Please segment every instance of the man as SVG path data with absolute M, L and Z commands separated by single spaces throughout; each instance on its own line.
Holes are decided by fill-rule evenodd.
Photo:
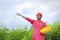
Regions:
M 34 30 L 33 31 L 32 40 L 45 40 L 44 34 L 41 33 L 40 30 L 45 27 L 46 27 L 46 24 L 41 20 L 42 16 L 42 15 L 39 11 L 36 16 L 37 20 L 33 20 L 20 14 L 18 12 L 17 15 L 22 17 L 28 21 L 33 25 Z

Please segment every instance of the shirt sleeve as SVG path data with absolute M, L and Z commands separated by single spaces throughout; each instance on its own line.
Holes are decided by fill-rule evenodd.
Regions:
M 31 23 L 32 25 L 34 20 L 31 19 L 27 17 L 25 19 Z

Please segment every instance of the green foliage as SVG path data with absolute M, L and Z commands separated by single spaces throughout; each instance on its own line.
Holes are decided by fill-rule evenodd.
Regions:
M 4 39 L 7 34 L 6 32 L 9 30 L 4 26 L 5 27 L 1 26 L 3 27 L 0 27 L 0 40 L 4 40 Z
M 46 33 L 46 40 L 60 40 L 60 22 L 55 22 L 55 23 L 51 25 L 52 28 L 51 33 L 50 31 L 47 35 Z
M 27 26 L 26 26 L 23 28 L 18 28 L 14 30 L 15 29 L 9 30 L 6 26 L 2 26 L 2 28 L 0 25 L 0 40 L 32 40 L 32 35 L 33 29 L 28 30 Z M 50 32 L 45 35 L 45 39 L 48 40 L 60 40 L 60 22 L 55 22 L 57 23 L 53 23 L 51 26 L 52 28 L 51 32 Z

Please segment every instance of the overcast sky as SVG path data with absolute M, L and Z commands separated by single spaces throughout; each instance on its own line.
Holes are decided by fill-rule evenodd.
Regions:
M 0 0 L 0 26 L 2 24 L 8 26 L 8 28 L 13 28 L 11 27 L 16 28 L 18 27 L 16 26 L 23 25 L 21 26 L 25 25 L 29 25 L 28 26 L 29 29 L 31 24 L 24 19 L 16 15 L 16 13 L 19 13 L 32 19 L 35 19 L 36 21 L 36 16 L 34 16 L 38 13 L 36 12 L 41 12 L 43 15 L 42 19 L 45 23 L 46 22 L 50 24 L 54 22 L 55 21 L 60 21 L 60 17 L 59 19 L 60 15 L 60 0 Z

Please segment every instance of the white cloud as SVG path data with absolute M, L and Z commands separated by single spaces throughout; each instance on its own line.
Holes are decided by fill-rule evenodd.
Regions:
M 15 8 L 16 12 L 21 13 L 24 8 L 32 8 L 32 4 L 28 2 L 24 3 L 19 5 L 17 5 L 13 8 Z
M 16 20 L 15 19 L 14 17 L 10 17 L 6 18 L 2 21 L 7 24 L 11 22 L 12 20 Z
M 36 5 L 33 3 L 29 2 L 25 2 L 25 3 L 18 5 L 15 6 L 11 9 L 13 10 L 17 13 L 19 13 L 28 17 L 33 19 L 35 14 L 34 12 L 33 14 L 32 11 L 35 11 L 30 9 L 33 9 Z M 24 14 L 27 12 L 23 13 L 24 11 L 22 10 L 25 10 L 28 12 L 28 11 L 32 13 L 29 14 L 27 13 L 28 14 Z M 25 9 L 29 9 L 27 10 Z M 17 18 L 19 18 L 18 16 Z M 32 15 L 31 16 L 31 14 L 32 14 Z
M 0 17 L 2 15 L 2 11 L 0 9 Z
M 49 0 L 46 0 L 44 1 L 44 0 L 30 0 L 28 1 L 28 0 L 5 0 L 4 1 L 2 0 L 2 3 L 1 0 L 0 1 L 1 3 L 0 4 L 2 5 L 3 4 L 3 6 L 5 5 L 5 6 L 7 6 L 6 8 L 9 7 L 10 9 L 9 8 L 7 13 L 7 9 L 6 12 L 1 14 L 1 12 L 0 12 L 0 15 L 3 15 L 2 17 L 4 17 L 3 20 L 4 23 L 9 24 L 9 25 L 12 24 L 13 25 L 13 24 L 19 24 L 20 25 L 20 24 L 24 24 L 25 23 L 26 24 L 25 22 L 26 22 L 25 19 L 19 17 L 20 17 L 15 15 L 17 11 L 18 13 L 21 13 L 22 15 L 24 15 L 32 19 L 35 19 L 36 16 L 35 16 L 37 12 L 39 12 L 39 11 L 42 12 L 43 16 L 42 20 L 47 21 L 49 23 L 55 21 L 53 19 L 57 19 L 55 16 L 58 15 L 58 12 L 56 11 L 56 8 L 58 11 L 60 11 L 60 9 L 59 9 L 59 4 L 60 4 L 60 2 L 57 1 L 56 3 L 56 0 L 53 1 L 51 0 L 49 1 Z M 4 9 L 3 7 L 0 8 Z M 15 22 L 18 22 L 18 23 L 15 23 Z M 9 4 L 10 6 L 8 6 Z M 3 14 L 5 14 L 4 16 Z M 4 12 L 4 11 L 2 10 Z M 5 16 L 7 16 L 5 17 Z M 55 1 L 55 2 L 54 1 Z M 59 12 L 60 13 L 60 12 Z M 5 13 L 6 13 L 6 14 Z M 54 18 L 55 17 L 55 18 Z M 58 18 L 59 19 L 59 18 Z

